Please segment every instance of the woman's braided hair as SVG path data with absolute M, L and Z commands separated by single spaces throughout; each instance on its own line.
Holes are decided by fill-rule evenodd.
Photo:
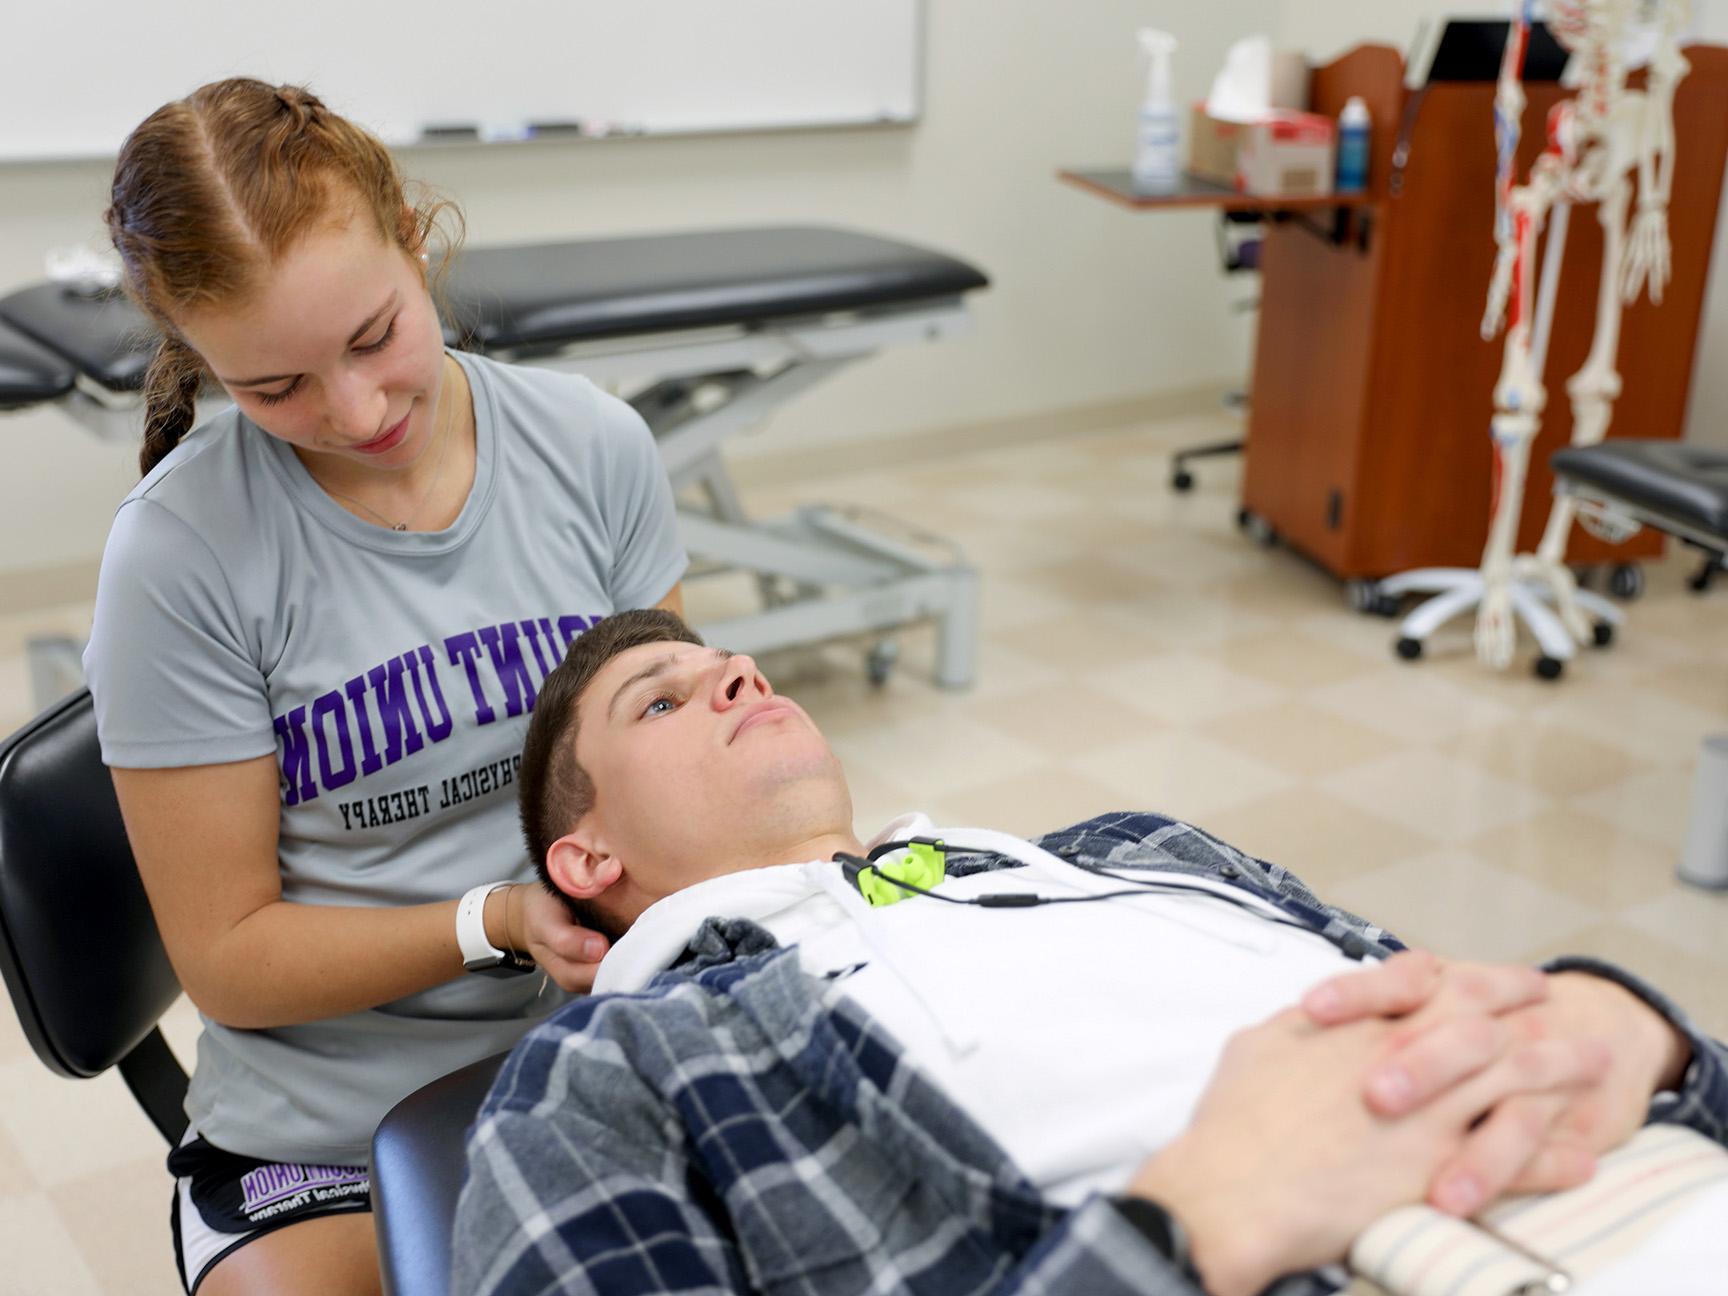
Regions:
M 451 203 L 420 192 L 413 203 L 392 156 L 375 136 L 330 110 L 307 89 L 235 78 L 209 84 L 151 114 L 128 136 L 117 161 L 106 224 L 123 263 L 126 292 L 161 332 L 161 342 L 145 378 L 146 426 L 139 467 L 146 475 L 192 427 L 197 395 L 207 376 L 204 361 L 179 333 L 173 320 L 189 311 L 242 300 L 272 263 L 320 222 L 341 217 L 347 208 L 371 218 L 383 238 L 413 257 L 426 248 L 447 214 L 454 227 L 439 265 L 443 273 L 461 236 L 460 215 Z

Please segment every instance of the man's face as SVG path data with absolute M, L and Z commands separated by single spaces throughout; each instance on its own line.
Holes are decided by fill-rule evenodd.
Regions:
M 576 756 L 596 787 L 595 804 L 584 822 L 599 848 L 622 863 L 626 888 L 607 897 L 608 906 L 637 912 L 651 902 L 702 879 L 747 868 L 811 857 L 795 853 L 800 846 L 834 832 L 850 834 L 852 809 L 841 766 L 816 726 L 800 706 L 775 692 L 750 657 L 684 643 L 662 642 L 629 648 L 604 665 L 581 696 Z

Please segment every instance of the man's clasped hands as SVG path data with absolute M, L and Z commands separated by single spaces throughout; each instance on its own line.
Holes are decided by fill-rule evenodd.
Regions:
M 1451 1215 L 1469 1215 L 1501 1194 L 1560 1190 L 1588 1180 L 1598 1157 L 1641 1127 L 1654 1093 L 1679 1086 L 1692 1054 L 1687 1038 L 1645 1002 L 1613 981 L 1577 970 L 1548 974 L 1530 968 L 1447 961 L 1420 950 L 1317 984 L 1295 1007 L 1232 1037 L 1186 1132 L 1138 1172 L 1133 1189 L 1173 1207 L 1186 1229 L 1209 1292 L 1252 1291 L 1296 1261 L 1318 1266 L 1344 1254 L 1353 1238 L 1393 1204 L 1422 1200 Z

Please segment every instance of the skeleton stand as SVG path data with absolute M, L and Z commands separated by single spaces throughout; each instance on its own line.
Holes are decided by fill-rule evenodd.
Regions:
M 1515 620 L 1524 621 L 1539 645 L 1538 676 L 1557 678 L 1581 641 L 1605 646 L 1624 617 L 1611 603 L 1578 587 L 1563 558 L 1577 508 L 1568 496 L 1557 498 L 1535 555 L 1514 554 L 1528 459 L 1547 396 L 1541 382 L 1572 201 L 1596 201 L 1604 238 L 1595 335 L 1584 365 L 1566 384 L 1574 415 L 1573 445 L 1593 445 L 1603 440 L 1621 382 L 1615 368 L 1622 309 L 1648 281 L 1652 300 L 1659 302 L 1669 269 L 1666 209 L 1673 172 L 1673 91 L 1688 67 L 1674 40 L 1685 0 L 1653 0 L 1662 25 L 1646 93 L 1626 92 L 1619 46 L 1637 0 L 1556 0 L 1557 34 L 1583 69 L 1580 94 L 1557 108 L 1550 121 L 1550 146 L 1537 161 L 1526 185 L 1511 186 L 1511 157 L 1525 100 L 1518 80 L 1531 15 L 1527 0 L 1511 30 L 1496 105 L 1502 164 L 1497 224 L 1499 251 L 1482 335 L 1493 336 L 1511 297 L 1511 318 L 1494 398 L 1495 498 L 1488 540 L 1479 569 L 1428 568 L 1398 574 L 1370 588 L 1363 602 L 1375 608 L 1411 591 L 1436 595 L 1403 620 L 1397 647 L 1400 657 L 1417 658 L 1430 634 L 1455 616 L 1475 609 L 1477 657 L 1499 670 L 1509 664 L 1516 643 Z M 1531 312 L 1530 285 L 1536 238 L 1545 220 L 1551 221 L 1536 310 Z M 1634 168 L 1639 178 L 1639 208 L 1629 236 L 1627 222 Z
M 1508 368 L 1524 341 L 1524 363 L 1535 378 L 1535 409 L 1497 412 L 1493 420 L 1498 501 L 1482 566 L 1475 568 L 1422 568 L 1400 573 L 1377 583 L 1376 594 L 1390 601 L 1410 592 L 1434 595 L 1402 620 L 1396 650 L 1407 659 L 1419 658 L 1426 639 L 1451 619 L 1479 609 L 1478 652 L 1482 646 L 1481 624 L 1492 621 L 1495 637 L 1505 639 L 1504 656 L 1510 658 L 1513 615 L 1527 626 L 1540 650 L 1535 671 L 1545 678 L 1557 678 L 1575 651 L 1575 641 L 1587 639 L 1604 646 L 1624 617 L 1619 608 L 1590 591 L 1577 589 L 1562 558 L 1573 515 L 1570 500 L 1557 501 L 1538 555 L 1517 555 L 1496 563 L 1496 554 L 1510 554 L 1518 528 L 1529 448 L 1537 430 L 1542 397 L 1539 378 L 1544 366 L 1569 223 L 1570 203 L 1559 200 L 1551 209 L 1533 326 L 1527 338 L 1508 340 Z M 1580 634 L 1563 620 L 1566 603 L 1594 618 Z M 1610 274 L 1605 242 L 1604 284 L 1613 285 L 1616 277 Z M 1550 559 L 1565 581 L 1555 580 L 1545 560 Z M 1603 218 L 1606 226 L 1609 204 L 1603 204 Z M 1617 294 L 1614 315 L 1618 324 Z

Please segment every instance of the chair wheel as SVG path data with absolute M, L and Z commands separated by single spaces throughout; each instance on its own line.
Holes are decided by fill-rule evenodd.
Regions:
M 1612 622 L 1605 621 L 1599 621 L 1594 623 L 1592 630 L 1593 645 L 1599 648 L 1605 648 L 1613 643 L 1615 628 Z
M 1245 532 L 1249 530 L 1250 525 L 1253 515 L 1247 508 L 1238 508 L 1236 515 L 1236 524 L 1239 529 Z
M 1644 587 L 1644 577 L 1642 568 L 1634 564 L 1622 564 L 1614 567 L 1610 575 L 1609 590 L 1615 597 L 1628 601 L 1638 598 Z
M 885 686 L 889 679 L 899 656 L 899 647 L 895 641 L 885 639 L 872 646 L 866 657 L 866 667 L 868 679 L 872 685 L 878 688 Z
M 1423 644 L 1421 640 L 1406 636 L 1398 639 L 1395 645 L 1395 651 L 1400 658 L 1413 661 L 1421 657 L 1423 650 Z
M 1535 674 L 1540 678 L 1547 680 L 1556 680 L 1560 678 L 1563 672 L 1564 664 L 1561 660 L 1546 656 L 1541 656 L 1536 660 L 1534 668 Z
M 1178 493 L 1186 493 L 1194 486 L 1194 479 L 1191 473 L 1184 469 L 1178 469 L 1173 472 L 1170 482 L 1171 488 Z

